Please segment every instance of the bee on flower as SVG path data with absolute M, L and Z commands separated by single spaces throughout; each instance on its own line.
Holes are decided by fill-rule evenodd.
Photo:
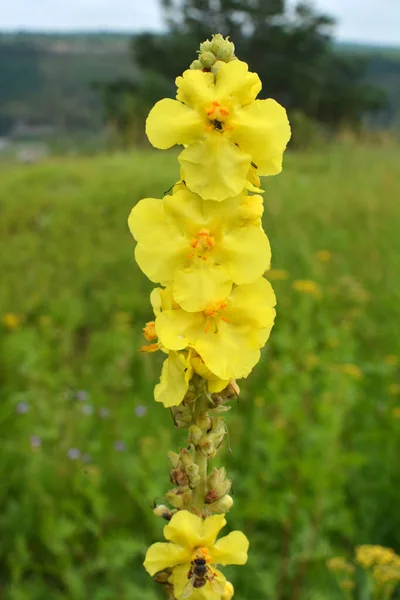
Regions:
M 246 563 L 249 543 L 245 535 L 239 531 L 233 531 L 226 536 L 217 540 L 218 533 L 227 524 L 223 514 L 216 515 L 203 519 L 185 510 L 181 510 L 174 515 L 168 525 L 164 526 L 164 536 L 168 542 L 157 542 L 148 549 L 145 560 L 144 565 L 148 573 L 153 576 L 166 570 L 170 572 L 169 582 L 173 585 L 174 593 L 176 600 L 183 600 L 187 598 L 194 600 L 221 600 L 221 596 L 227 598 L 232 598 L 233 588 L 216 565 L 242 565 Z

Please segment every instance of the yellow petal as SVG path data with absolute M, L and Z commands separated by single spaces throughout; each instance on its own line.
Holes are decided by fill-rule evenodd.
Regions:
M 160 380 L 160 383 L 155 386 L 154 393 L 154 397 L 157 402 L 163 403 L 166 408 L 179 405 L 183 400 L 188 388 L 188 380 L 186 377 L 187 366 L 180 360 L 178 353 L 171 351 L 163 364 Z
M 250 348 L 248 342 L 248 328 L 244 330 L 231 324 L 220 321 L 218 325 L 218 330 L 215 334 L 211 331 L 205 332 L 201 332 L 195 344 L 195 348 L 202 358 L 209 369 L 216 374 L 218 378 L 225 380 L 236 379 L 248 376 L 252 369 L 259 360 L 260 356 L 260 351 L 256 348 L 254 342 Z M 258 328 L 254 331 L 258 335 Z
M 183 593 L 189 582 L 188 574 L 190 570 L 190 565 L 183 566 L 178 566 L 173 569 L 172 574 L 172 583 L 174 587 L 174 597 L 178 600 L 182 600 Z M 200 588 L 194 588 L 188 600 L 221 600 L 221 593 L 212 588 L 212 586 L 208 580 L 206 585 Z M 221 589 L 224 589 L 226 583 L 226 579 L 220 571 L 213 569 L 215 575 L 215 579 L 218 583 Z
M 155 147 L 161 149 L 166 149 L 178 144 L 192 144 L 203 136 L 204 130 L 204 125 L 196 111 L 175 100 L 166 98 L 157 102 L 148 115 L 146 122 L 146 134 L 151 144 Z
M 165 288 L 167 289 L 159 288 L 154 288 L 150 295 L 150 300 L 155 316 L 157 316 L 164 310 L 172 310 L 176 305 L 173 300 L 171 288 Z
M 151 281 L 165 283 L 172 280 L 175 269 L 180 263 L 183 267 L 186 260 L 188 241 L 186 236 L 182 234 L 174 221 L 165 214 L 163 201 L 147 198 L 138 203 L 132 210 L 128 221 L 131 232 L 138 243 L 135 253 L 135 257 L 139 266 Z
M 252 160 L 258 167 L 257 171 L 258 175 L 273 175 L 281 172 L 283 153 L 290 138 L 291 132 L 285 109 L 272 99 L 266 100 L 257 100 L 237 112 L 236 117 L 231 121 L 232 129 L 232 140 L 239 144 L 242 151 L 246 152 L 252 156 Z
M 216 77 L 216 98 L 227 99 L 231 98 L 239 104 L 246 105 L 255 100 L 262 87 L 261 81 L 259 77 L 256 73 L 248 72 L 248 65 L 241 61 L 235 60 L 221 66 Z
M 169 567 L 173 567 L 177 565 L 190 563 L 191 559 L 191 553 L 188 549 L 172 543 L 166 543 L 158 542 L 149 547 L 145 557 L 144 566 L 147 572 L 152 576 L 161 571 Z
M 196 236 L 201 229 L 205 227 L 209 219 L 209 216 L 204 206 L 204 201 L 198 195 L 193 193 L 185 187 L 179 190 L 171 196 L 166 196 L 163 201 L 165 212 L 182 234 L 186 236 L 189 245 L 190 239 Z M 207 204 L 215 204 L 213 201 Z M 190 247 L 188 245 L 188 253 Z
M 220 201 L 239 194 L 245 186 L 246 177 L 251 161 L 251 156 L 242 151 L 225 137 L 217 132 L 209 132 L 206 138 L 186 148 L 179 156 L 183 177 L 189 189 L 203 198 Z
M 219 266 L 203 264 L 199 264 L 192 268 L 180 269 L 176 271 L 172 287 L 175 301 L 185 310 L 189 312 L 194 312 L 201 311 L 211 304 L 220 299 L 228 296 L 232 287 L 232 279 L 227 271 L 223 266 Z M 197 259 L 199 263 L 202 259 Z
M 169 541 L 182 546 L 194 549 L 199 546 L 210 547 L 214 542 L 220 530 L 226 523 L 224 516 L 220 514 L 209 517 L 203 521 L 201 518 L 185 510 L 181 510 L 173 516 L 169 524 L 164 527 L 164 537 Z
M 230 565 L 242 565 L 246 563 L 248 558 L 247 554 L 249 546 L 249 542 L 245 535 L 240 531 L 233 531 L 228 535 L 218 540 L 210 551 L 210 556 L 211 554 L 213 564 Z
M 262 329 L 261 328 L 269 327 L 273 322 L 275 317 L 275 311 L 273 307 L 276 305 L 276 298 L 270 282 L 263 278 L 261 278 L 252 283 L 239 286 L 232 291 L 229 302 L 228 307 L 225 312 L 227 319 L 232 323 L 239 325 L 247 324 L 251 327 Z
M 215 380 L 208 380 L 207 385 L 208 391 L 211 393 L 218 393 L 225 389 L 228 385 L 230 382 L 230 380 L 225 380 L 217 379 Z
M 176 264 L 182 263 L 185 257 L 186 249 L 182 250 L 176 249 L 174 253 L 162 252 L 164 246 L 145 246 L 138 244 L 135 249 L 135 260 L 140 268 L 153 283 L 161 283 L 165 285 L 172 280 Z
M 189 70 L 184 71 L 183 75 L 178 77 L 175 82 L 177 86 L 177 100 L 191 107 L 208 105 L 213 100 L 214 88 L 214 74 L 207 72 L 203 72 L 199 70 Z
M 249 283 L 261 277 L 265 271 L 269 268 L 271 259 L 271 251 L 269 241 L 264 231 L 260 227 L 244 227 L 227 232 L 222 241 L 220 250 L 218 255 L 221 259 L 216 262 L 221 262 L 226 268 L 234 282 L 238 285 Z
M 155 325 L 157 334 L 162 345 L 169 350 L 181 350 L 192 344 L 197 338 L 199 333 L 205 326 L 205 318 L 202 313 L 190 313 L 180 309 L 174 310 L 165 310 L 156 318 Z
M 164 536 L 167 540 L 193 550 L 198 544 L 202 537 L 203 527 L 202 519 L 196 515 L 185 510 L 179 510 L 172 518 L 168 525 L 164 526 Z
M 220 531 L 226 524 L 226 520 L 224 514 L 217 514 L 207 518 L 203 522 L 203 527 L 202 538 L 201 543 L 208 547 L 213 545 Z
M 157 288 L 153 289 L 150 295 L 150 300 L 155 316 L 157 316 L 161 313 L 162 303 L 161 296 L 160 291 L 161 293 L 161 288 Z

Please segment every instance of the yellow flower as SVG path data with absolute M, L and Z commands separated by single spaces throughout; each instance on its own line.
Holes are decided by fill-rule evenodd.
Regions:
M 354 379 L 359 380 L 363 377 L 363 373 L 362 371 L 358 366 L 354 364 L 348 363 L 349 364 L 344 364 L 339 367 L 340 371 L 345 374 L 348 375 Z
M 391 412 L 393 417 L 397 419 L 400 419 L 400 406 L 398 407 L 394 407 Z
M 282 156 L 290 137 L 290 128 L 285 109 L 273 100 L 254 100 L 261 89 L 261 82 L 257 74 L 249 72 L 247 64 L 237 60 L 222 65 L 215 77 L 212 73 L 198 70 L 188 70 L 176 80 L 178 90 L 176 99 L 163 99 L 156 103 L 146 121 L 146 132 L 151 144 L 157 148 L 166 149 L 178 144 L 186 146 L 179 157 L 183 177 L 189 189 L 203 197 L 219 201 L 238 195 L 246 186 L 246 180 L 251 164 L 256 164 L 258 175 L 274 175 L 282 170 Z
M 315 298 L 319 298 L 321 295 L 321 291 L 319 285 L 315 282 L 311 280 L 295 280 L 292 285 L 293 289 L 301 293 L 305 293 L 315 297 Z
M 164 529 L 164 537 L 169 541 L 165 543 L 155 543 L 148 549 L 144 563 L 144 567 L 151 576 L 166 569 L 172 569 L 170 581 L 174 587 L 174 594 L 177 600 L 189 597 L 193 600 L 221 600 L 221 595 L 225 593 L 226 580 L 222 573 L 216 569 L 214 565 L 244 565 L 247 561 L 248 541 L 245 535 L 239 531 L 234 531 L 216 542 L 219 531 L 225 526 L 226 522 L 223 514 L 214 515 L 203 520 L 199 517 L 185 510 L 181 510 L 174 515 L 169 523 Z M 192 587 L 193 560 L 205 560 L 206 576 L 199 580 L 200 587 Z
M 332 259 L 332 255 L 330 251 L 326 250 L 321 250 L 316 252 L 316 257 L 319 261 L 324 262 L 328 262 Z
M 270 269 L 267 274 L 268 279 L 271 280 L 287 280 L 289 277 L 289 273 L 287 270 L 281 269 Z
M 347 562 L 344 558 L 340 557 L 334 557 L 330 559 L 326 562 L 328 569 L 334 572 L 336 571 L 341 572 L 354 573 L 355 569 L 355 567 L 351 564 Z
M 227 298 L 218 298 L 203 311 L 189 313 L 180 308 L 163 310 L 156 319 L 156 330 L 162 345 L 169 350 L 179 351 L 191 346 L 199 354 L 208 368 L 219 378 L 225 380 L 247 377 L 260 358 L 260 349 L 267 341 L 274 322 L 276 298 L 270 283 L 261 278 L 253 283 L 235 287 Z
M 386 355 L 383 360 L 389 366 L 395 366 L 398 364 L 399 360 L 398 356 L 394 355 Z
M 391 384 L 388 386 L 388 390 L 389 394 L 394 395 L 399 395 L 400 393 L 400 384 Z
M 21 325 L 22 319 L 20 315 L 15 313 L 5 313 L 2 317 L 2 322 L 4 326 L 8 329 L 12 330 L 16 329 Z
M 366 569 L 376 565 L 391 565 L 398 558 L 395 552 L 390 548 L 384 547 L 377 545 L 361 545 L 356 548 L 356 560 L 362 568 Z
M 155 400 L 164 404 L 166 408 L 177 406 L 183 401 L 194 373 L 198 374 L 207 381 L 207 388 L 210 393 L 217 393 L 226 388 L 231 380 L 222 380 L 208 369 L 199 355 L 191 348 L 187 351 L 181 352 L 169 351 L 164 348 L 160 341 L 141 348 L 142 351 L 152 352 L 160 350 L 169 354 L 163 364 L 159 383 L 155 386 L 154 393 Z M 178 307 L 168 290 L 157 288 L 151 293 L 151 301 L 155 315 L 160 315 L 163 310 L 171 310 Z M 143 330 L 145 338 L 153 342 L 158 338 L 155 328 L 155 321 L 147 322 Z
M 191 312 L 203 310 L 216 298 L 228 296 L 233 283 L 239 285 L 249 283 L 261 277 L 270 264 L 271 253 L 268 238 L 258 224 L 260 197 L 237 196 L 230 205 L 204 200 L 184 188 L 161 200 L 149 198 L 140 201 L 133 209 L 129 218 L 130 231 L 138 242 L 135 254 L 138 265 L 152 281 L 165 285 L 172 282 L 173 299 L 184 309 Z M 254 201 L 255 224 L 247 219 L 253 217 L 251 206 Z

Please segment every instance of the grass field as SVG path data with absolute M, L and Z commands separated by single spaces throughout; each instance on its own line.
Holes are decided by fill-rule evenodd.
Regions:
M 182 432 L 174 429 L 167 410 L 152 401 L 152 389 L 159 377 L 160 357 L 138 353 L 143 323 L 151 318 L 148 281 L 133 262 L 133 243 L 125 221 L 133 204 L 144 196 L 161 196 L 178 178 L 176 154 L 144 152 L 87 159 L 53 159 L 36 166 L 0 167 L 0 256 L 1 382 L 0 431 L 0 597 L 5 600 L 154 600 L 162 595 L 141 567 L 146 545 L 161 538 L 162 523 L 152 515 L 151 504 L 169 488 L 166 452 L 186 444 Z M 232 453 L 226 448 L 217 460 L 227 465 L 234 482 L 235 504 L 229 516 L 229 527 L 244 529 L 252 544 L 248 566 L 225 570 L 235 584 L 237 600 L 336 600 L 345 597 L 324 563 L 335 554 L 351 558 L 358 543 L 382 544 L 400 551 L 400 321 L 400 148 L 359 147 L 348 144 L 306 154 L 288 154 L 282 175 L 266 180 L 264 225 L 274 250 L 271 275 L 278 299 L 278 318 L 262 360 L 248 380 L 243 382 L 240 401 L 227 416 Z M 361 573 L 356 573 L 354 598 L 369 599 Z

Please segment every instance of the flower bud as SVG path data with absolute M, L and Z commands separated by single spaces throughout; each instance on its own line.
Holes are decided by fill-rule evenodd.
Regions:
M 234 593 L 234 589 L 233 585 L 230 582 L 226 581 L 224 591 L 221 597 L 221 600 L 231 600 L 233 597 Z
M 194 461 L 193 456 L 190 451 L 186 448 L 182 449 L 181 449 L 179 457 L 185 471 L 188 466 L 193 465 Z
M 171 571 L 170 569 L 166 569 L 163 571 L 161 571 L 157 573 L 156 574 L 153 578 L 154 581 L 161 584 L 167 584 L 171 575 Z
M 178 465 L 180 457 L 180 455 L 174 452 L 170 451 L 168 453 L 168 457 L 171 462 L 173 468 L 176 468 Z
M 208 39 L 203 42 L 200 45 L 199 53 L 212 52 L 213 43 L 209 40 Z
M 207 69 L 211 69 L 211 68 L 214 64 L 216 62 L 216 58 L 214 54 L 211 52 L 204 52 L 200 54 L 199 55 L 199 59 L 202 64 L 203 67 Z
M 173 505 L 176 509 L 184 509 L 188 507 L 190 503 L 192 491 L 190 490 L 186 491 L 182 493 L 179 489 L 174 489 L 167 492 L 166 497 L 169 503 Z
M 184 487 L 189 485 L 189 478 L 184 470 L 180 468 L 176 468 L 171 471 L 170 478 L 172 480 L 170 481 L 179 487 Z
M 235 49 L 234 43 L 229 41 L 229 38 L 224 38 L 221 34 L 217 34 L 213 36 L 211 47 L 211 50 L 220 61 L 228 62 L 234 57 Z
M 211 504 L 208 504 L 207 508 L 213 512 L 220 513 L 226 513 L 232 508 L 233 504 L 233 498 L 229 495 L 227 494 L 223 496 L 223 497 Z
M 200 478 L 199 473 L 199 469 L 198 465 L 194 464 L 191 464 L 186 467 L 185 471 L 189 480 L 189 485 L 192 489 L 196 487 L 199 482 Z
M 225 468 L 217 469 L 215 468 L 212 472 L 207 479 L 207 487 L 209 491 L 206 496 L 205 502 L 210 504 L 223 497 L 230 491 L 232 484 L 231 480 L 226 478 L 226 472 Z
M 202 429 L 196 425 L 192 425 L 189 429 L 189 437 L 191 442 L 196 446 L 198 446 L 204 434 L 203 433 Z
M 217 75 L 218 72 L 222 66 L 226 64 L 225 61 L 219 60 L 218 60 L 212 65 L 211 70 L 211 72 L 215 75 Z
M 200 60 L 196 59 L 191 64 L 189 68 L 192 70 L 201 70 L 203 69 L 203 65 Z
M 153 510 L 153 513 L 158 517 L 164 518 L 164 519 L 169 521 L 172 517 L 174 512 L 170 510 L 167 506 L 160 504 L 161 505 L 157 505 Z

